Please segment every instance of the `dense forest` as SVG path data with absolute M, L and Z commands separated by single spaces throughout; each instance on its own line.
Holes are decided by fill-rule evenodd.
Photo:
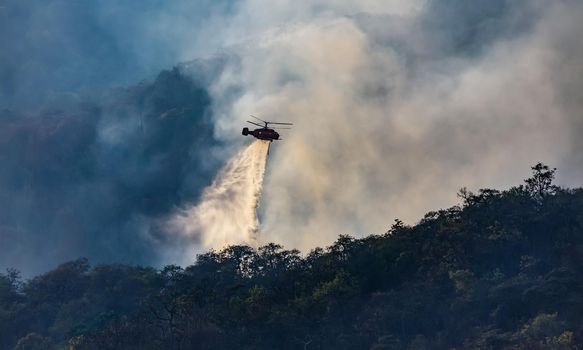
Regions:
M 256 249 L 246 246 L 234 246 L 200 255 L 189 267 L 167 266 L 161 269 L 110 264 L 91 266 L 85 258 L 67 262 L 53 270 L 29 280 L 23 280 L 17 271 L 9 270 L 0 275 L 0 349 L 392 349 L 581 349 L 583 342 L 583 189 L 560 188 L 553 184 L 555 170 L 538 163 L 524 184 L 502 191 L 486 189 L 473 193 L 465 189 L 459 191 L 461 205 L 429 213 L 413 227 L 397 220 L 385 234 L 358 239 L 343 235 L 325 249 L 317 248 L 305 255 L 272 243 Z

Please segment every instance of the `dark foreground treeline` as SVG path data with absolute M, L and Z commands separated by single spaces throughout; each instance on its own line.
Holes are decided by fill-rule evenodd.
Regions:
M 533 176 L 525 184 L 506 191 L 482 190 L 476 193 L 461 190 L 462 205 L 427 214 L 416 226 L 408 227 L 397 221 L 385 235 L 356 239 L 343 235 L 328 249 L 316 249 L 305 257 L 273 244 L 255 250 L 242 245 L 199 256 L 195 264 L 184 269 L 171 265 L 159 271 L 151 268 L 111 265 L 90 266 L 85 259 L 65 263 L 54 270 L 23 283 L 13 270 L 0 276 L 0 349 L 371 349 L 578 349 L 583 343 L 583 189 L 570 190 L 552 186 L 554 171 L 540 164 L 533 168 Z

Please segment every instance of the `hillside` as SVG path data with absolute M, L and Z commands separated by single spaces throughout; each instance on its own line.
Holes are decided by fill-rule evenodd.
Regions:
M 83 255 L 95 262 L 113 261 L 134 264 L 152 263 L 160 258 L 160 245 L 164 244 L 164 236 L 157 231 L 158 221 L 177 207 L 196 200 L 203 188 L 210 183 L 221 162 L 221 158 L 212 156 L 212 150 L 222 145 L 213 137 L 214 125 L 209 112 L 212 102 L 203 79 L 194 79 L 197 67 L 196 62 L 160 72 L 156 79 L 126 88 L 110 89 L 83 97 L 74 95 L 68 100 L 57 100 L 35 111 L 0 110 L 0 203 L 6 203 L 0 211 L 0 244 L 4 248 L 0 257 L 0 270 L 13 266 L 28 276 L 47 271 L 47 267 Z
M 305 256 L 272 243 L 256 250 L 245 246 L 235 246 L 201 255 L 189 267 L 168 266 L 160 270 L 146 267 L 118 265 L 90 265 L 86 259 L 70 261 L 47 273 L 24 282 L 13 269 L 0 276 L 0 349 L 397 349 L 574 349 L 583 344 L 583 189 L 560 188 L 552 184 L 555 171 L 539 163 L 525 184 L 503 191 L 484 189 L 474 193 L 461 189 L 461 205 L 429 213 L 414 226 L 408 226 L 397 220 L 386 234 L 357 239 L 342 235 L 331 247 L 315 249 Z

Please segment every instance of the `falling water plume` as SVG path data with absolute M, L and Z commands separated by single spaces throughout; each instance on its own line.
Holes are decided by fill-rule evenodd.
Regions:
M 231 244 L 245 244 L 256 246 L 259 229 L 259 221 L 257 215 L 257 210 L 261 194 L 269 142 L 261 140 L 256 140 L 244 149 L 235 154 L 220 171 L 211 185 L 204 190 L 200 202 L 181 212 L 170 220 L 170 224 L 183 236 L 196 245 L 209 249 L 219 249 Z

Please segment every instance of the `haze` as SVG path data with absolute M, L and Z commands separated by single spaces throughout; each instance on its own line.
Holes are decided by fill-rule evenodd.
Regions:
M 65 260 L 85 256 L 93 262 L 120 262 L 159 265 L 183 260 L 171 254 L 177 245 L 165 232 L 162 224 L 195 203 L 221 166 L 248 141 L 239 134 L 250 113 L 269 120 L 294 122 L 293 130 L 283 133 L 284 140 L 273 144 L 267 167 L 260 210 L 261 242 L 275 242 L 304 251 L 333 242 L 339 234 L 364 235 L 385 232 L 396 218 L 415 224 L 425 212 L 454 205 L 461 186 L 474 190 L 485 187 L 506 188 L 529 176 L 530 166 L 540 161 L 558 168 L 558 184 L 580 187 L 583 177 L 582 133 L 583 129 L 583 42 L 583 4 L 575 0 L 502 0 L 350 1 L 320 0 L 307 2 L 246 0 L 238 1 L 103 1 L 93 4 L 66 1 L 0 0 L 0 134 L 0 268 L 15 267 L 28 274 L 42 272 Z M 201 121 L 159 128 L 160 122 L 146 123 L 147 137 L 138 137 L 143 117 L 155 108 L 132 99 L 140 85 L 154 82 L 159 71 L 177 66 L 176 74 L 187 78 L 180 90 Z M 121 183 L 138 187 L 130 192 Z

